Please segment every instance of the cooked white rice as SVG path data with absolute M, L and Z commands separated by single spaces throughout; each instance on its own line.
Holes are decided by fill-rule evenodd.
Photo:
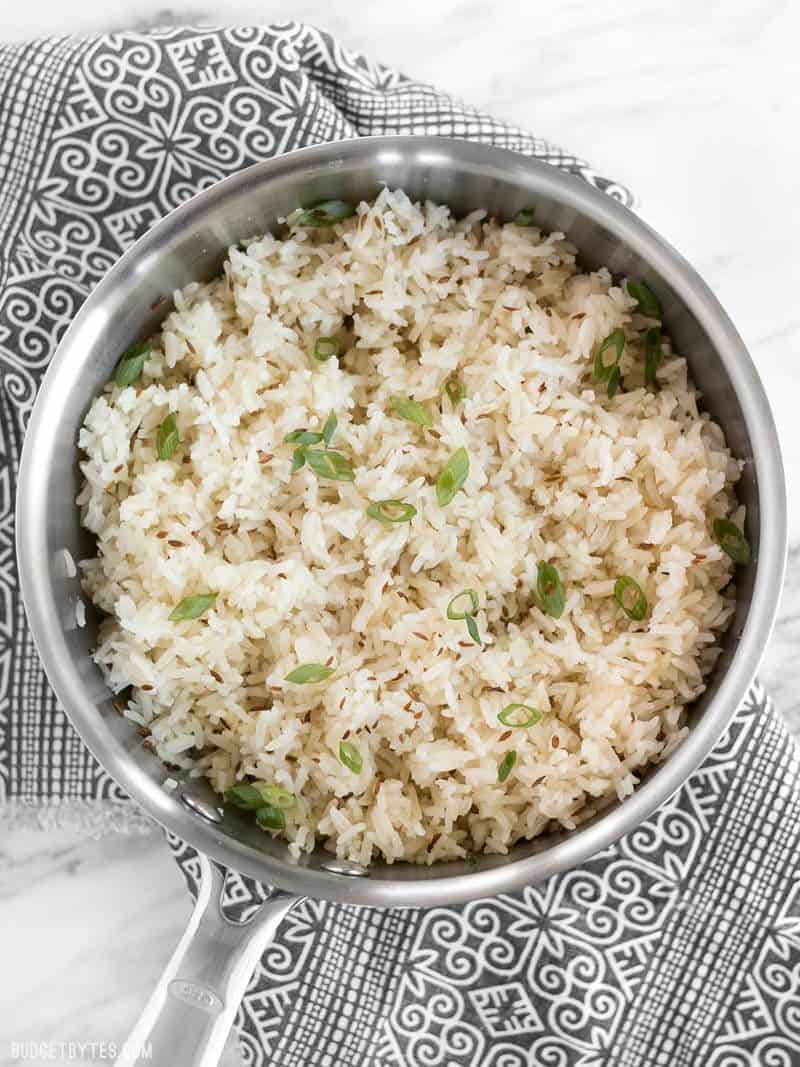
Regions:
M 433 862 L 478 850 L 499 853 L 555 824 L 571 829 L 601 804 L 632 792 L 644 767 L 667 756 L 686 734 L 684 709 L 702 690 L 733 607 L 732 566 L 711 535 L 711 519 L 730 515 L 741 524 L 732 487 L 740 474 L 719 427 L 701 412 L 683 360 L 666 349 L 657 391 L 643 389 L 642 315 L 607 269 L 582 274 L 563 235 L 488 220 L 482 211 L 457 222 L 445 206 L 412 204 L 403 193 L 386 191 L 333 230 L 301 229 L 231 249 L 221 278 L 179 292 L 136 385 L 109 388 L 93 402 L 80 435 L 85 483 L 79 498 L 84 525 L 97 536 L 98 557 L 82 562 L 84 588 L 107 617 L 95 656 L 116 692 L 133 685 L 125 714 L 146 730 L 162 759 L 208 776 L 217 791 L 255 778 L 295 793 L 285 832 L 296 854 L 322 841 L 342 858 Z M 354 482 L 321 481 L 307 466 L 291 475 L 292 448 L 283 437 L 300 426 L 319 430 L 332 409 L 340 422 L 331 446 L 352 459 Z M 610 400 L 592 375 L 596 344 L 620 326 L 629 338 L 622 361 L 624 391 Z M 556 565 L 566 587 L 566 610 L 557 621 L 532 604 L 539 560 Z M 439 507 L 433 484 L 452 453 L 462 445 L 469 453 L 469 477 L 448 507 Z M 452 596 L 468 587 L 479 592 L 481 649 L 445 611 Z M 651 607 L 644 622 L 629 621 L 612 594 L 620 574 L 639 581 Z M 365 514 L 369 502 L 398 497 L 418 509 L 412 523 L 386 527 Z M 389 407 L 392 394 L 414 397 L 435 414 L 432 430 L 398 418 Z M 214 607 L 195 622 L 167 618 L 182 597 L 216 591 Z M 543 719 L 530 729 L 505 729 L 497 715 L 511 701 L 541 709 Z M 169 412 L 176 413 L 181 443 L 170 460 L 157 460 L 156 431 Z M 307 662 L 336 665 L 335 675 L 319 685 L 289 685 L 289 671 Z M 343 355 L 320 364 L 311 357 L 317 338 L 333 334 L 343 339 Z M 339 762 L 340 740 L 353 742 L 364 761 L 359 774 Z M 467 396 L 455 411 L 442 388 L 457 371 Z M 518 758 L 506 782 L 498 783 L 498 765 L 512 749 Z

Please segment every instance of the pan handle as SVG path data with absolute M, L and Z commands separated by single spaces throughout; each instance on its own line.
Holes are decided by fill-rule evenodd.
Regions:
M 257 962 L 287 913 L 301 898 L 276 889 L 248 922 L 236 923 L 225 917 L 221 905 L 225 870 L 199 853 L 200 877 L 197 900 L 187 928 L 116 1062 L 119 1067 L 216 1067 L 246 987 Z

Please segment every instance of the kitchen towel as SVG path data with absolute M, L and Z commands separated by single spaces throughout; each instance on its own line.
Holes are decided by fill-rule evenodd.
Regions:
M 518 893 L 455 908 L 385 913 L 307 901 L 289 916 L 253 978 L 238 1019 L 245 1062 L 310 1067 L 633 1067 L 792 1067 L 800 1064 L 800 769 L 795 745 L 756 687 L 710 758 L 675 797 L 637 830 L 578 869 Z M 13 504 L 16 468 L 27 414 L 56 343 L 88 292 L 126 247 L 155 220 L 195 191 L 257 160 L 314 142 L 379 133 L 425 133 L 471 138 L 538 156 L 629 204 L 629 192 L 562 150 L 344 49 L 325 33 L 294 23 L 259 28 L 180 29 L 45 41 L 0 49 L 0 559 L 0 813 L 9 820 L 133 830 L 146 820 L 90 758 L 59 710 L 38 665 L 19 596 L 13 556 Z M 259 887 L 231 873 L 227 887 L 231 905 L 246 910 L 264 895 Z M 191 848 L 172 842 L 191 889 L 198 864 Z

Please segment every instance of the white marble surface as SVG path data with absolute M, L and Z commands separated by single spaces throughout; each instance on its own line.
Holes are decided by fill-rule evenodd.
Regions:
M 567 146 L 635 189 L 641 214 L 685 254 L 713 286 L 751 348 L 774 406 L 789 476 L 792 553 L 780 620 L 762 672 L 788 722 L 800 733 L 800 413 L 800 217 L 795 188 L 800 165 L 800 49 L 800 5 L 762 0 L 731 0 L 725 5 L 698 4 L 693 0 L 618 0 L 613 6 L 578 0 L 549 4 L 479 0 L 373 0 L 357 3 L 196 0 L 166 12 L 158 0 L 107 0 L 102 6 L 79 0 L 28 0 L 28 4 L 0 4 L 0 43 L 50 33 L 86 32 L 175 21 L 248 22 L 292 17 L 327 27 L 345 42 Z M 121 1040 L 170 951 L 189 910 L 183 885 L 158 834 L 132 839 L 83 840 L 77 836 L 19 833 L 0 841 L 0 940 L 6 965 L 0 978 L 0 1065 L 38 1061 L 12 1055 L 11 1041 Z

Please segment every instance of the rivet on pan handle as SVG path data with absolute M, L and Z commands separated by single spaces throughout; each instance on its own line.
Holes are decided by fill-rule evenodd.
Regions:
M 191 786 L 184 785 L 181 789 L 180 798 L 183 805 L 188 809 L 209 822 L 218 823 L 222 821 L 223 814 L 222 810 L 219 806 L 215 805 L 196 792 L 191 791 Z
M 334 874 L 352 877 L 368 877 L 369 871 L 366 867 L 354 862 L 344 860 L 333 859 L 320 863 L 321 868 Z

